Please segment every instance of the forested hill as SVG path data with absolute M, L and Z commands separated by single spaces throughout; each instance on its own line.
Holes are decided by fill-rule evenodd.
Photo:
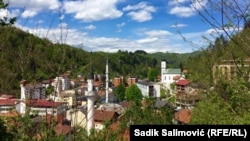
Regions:
M 147 77 L 148 69 L 151 68 L 156 68 L 160 69 L 160 63 L 161 59 L 169 60 L 169 67 L 178 67 L 187 60 L 190 54 L 164 53 L 158 53 L 150 54 L 143 51 L 127 52 L 129 51 L 119 51 L 115 53 L 97 52 L 87 52 L 82 49 L 63 44 L 54 44 L 48 40 L 39 38 L 31 34 L 10 26 L 0 26 L 0 93 L 9 93 L 15 89 L 19 90 L 19 84 L 20 80 L 25 79 L 29 81 L 37 82 L 57 76 L 67 71 L 71 71 L 73 76 L 72 77 L 76 76 L 79 73 L 86 74 L 90 62 L 92 63 L 95 73 L 105 73 L 105 68 L 106 58 L 109 58 L 109 66 L 110 76 L 113 77 L 117 75 L 129 76 L 133 75 L 142 78 Z

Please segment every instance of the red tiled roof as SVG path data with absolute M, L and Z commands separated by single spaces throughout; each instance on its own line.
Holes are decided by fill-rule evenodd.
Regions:
M 16 99 L 0 99 L 0 106 L 15 106 L 16 102 L 18 102 L 18 100 Z
M 190 123 L 191 115 L 191 111 L 187 109 L 182 109 L 176 113 L 175 114 L 175 118 L 176 120 L 185 124 L 189 124 Z
M 183 80 L 178 80 L 180 81 L 176 82 L 176 85 L 184 85 L 184 86 L 190 83 L 189 82 L 189 81 L 185 79 Z
M 40 107 L 56 107 L 64 103 L 62 102 L 57 102 L 45 100 L 39 100 L 41 99 L 37 100 L 31 100 L 29 101 L 28 99 L 27 104 L 29 104 L 29 106 Z
M 116 112 L 114 111 L 99 110 L 95 110 L 94 113 L 94 120 L 97 121 L 109 121 L 115 116 Z

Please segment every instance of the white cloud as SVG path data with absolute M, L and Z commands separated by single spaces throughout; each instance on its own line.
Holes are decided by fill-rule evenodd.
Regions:
M 147 38 L 138 40 L 136 41 L 140 44 L 145 44 L 155 42 L 159 39 L 156 37 L 150 37 L 152 38 Z
M 190 7 L 178 6 L 179 7 L 175 7 L 170 10 L 169 14 L 173 14 L 178 16 L 181 17 L 189 17 L 195 15 L 195 10 L 194 9 Z
M 120 28 L 126 25 L 126 23 L 122 22 L 124 23 L 122 23 L 115 25 L 119 28 Z
M 69 28 L 68 29 L 65 24 L 60 29 L 60 25 L 56 28 L 47 29 L 45 28 L 37 28 L 33 29 L 28 27 L 21 27 L 24 31 L 28 31 L 42 38 L 46 38 L 50 40 L 55 43 L 65 43 L 73 46 L 80 47 L 87 51 L 97 51 L 112 52 L 116 52 L 119 50 L 124 50 L 133 52 L 137 50 L 143 50 L 149 53 L 156 52 L 167 52 L 165 51 L 171 52 L 184 53 L 192 51 L 189 45 L 183 45 L 183 39 L 179 35 L 175 34 L 170 36 L 168 31 L 159 30 L 155 30 L 144 32 L 144 35 L 149 35 L 144 38 L 140 39 L 129 39 L 101 37 L 93 37 L 89 36 L 86 32 L 83 32 L 77 29 Z M 183 36 L 192 41 L 199 43 L 200 35 L 205 33 L 191 33 L 189 34 L 183 34 Z
M 176 28 L 181 27 L 185 27 L 189 25 L 183 24 L 175 24 L 170 26 Z
M 6 9 L 0 9 L 0 18 L 6 17 L 10 18 L 13 17 L 17 17 L 18 14 L 19 16 L 20 10 L 16 9 L 9 11 Z
M 8 11 L 3 9 L 0 9 L 0 18 L 5 17 L 8 15 Z
M 152 30 L 150 31 L 145 32 L 145 35 L 152 37 L 158 37 L 171 35 L 173 34 L 168 31 L 160 30 Z
M 171 14 L 176 15 L 180 17 L 190 17 L 196 14 L 197 14 L 197 10 L 201 10 L 206 6 L 207 0 L 196 0 L 192 1 L 186 0 L 173 0 L 168 3 L 168 4 L 170 8 L 170 11 L 167 13 Z
M 148 21 L 152 19 L 151 13 L 150 13 L 146 11 L 142 10 L 137 12 L 132 11 L 134 12 L 129 12 L 127 15 L 131 17 L 131 19 L 136 21 L 139 22 L 143 22 Z
M 174 5 L 179 5 L 187 2 L 191 0 L 170 0 L 168 3 L 168 5 L 171 5 L 169 6 Z
M 92 25 L 87 25 L 89 26 L 84 27 L 85 29 L 90 30 L 96 29 L 96 26 Z
M 83 0 L 79 0 L 75 1 L 65 1 L 64 4 L 64 8 L 66 13 L 71 14 L 75 14 L 74 18 L 82 20 L 85 22 L 100 21 L 98 20 L 109 19 L 113 19 L 121 17 L 124 14 L 116 8 L 116 4 L 121 1 L 119 0 L 104 0 L 106 1 L 100 0 L 89 0 L 81 1 Z
M 60 0 L 5 0 L 3 1 L 9 3 L 9 6 L 13 8 L 22 8 L 24 9 L 22 14 L 21 15 L 23 18 L 32 17 L 38 14 L 39 12 L 47 10 L 57 10 L 61 5 L 59 1 Z
M 136 21 L 139 22 L 143 22 L 148 21 L 152 19 L 152 13 L 156 12 L 156 8 L 147 4 L 146 2 L 141 2 L 136 5 L 129 5 L 123 8 L 123 11 L 130 11 L 127 15 L 131 17 L 131 19 Z

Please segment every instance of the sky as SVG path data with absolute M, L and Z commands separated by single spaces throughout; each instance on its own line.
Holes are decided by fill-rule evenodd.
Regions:
M 62 43 L 81 48 L 87 51 L 93 51 L 116 52 L 119 50 L 133 52 L 137 50 L 143 50 L 149 53 L 159 52 L 182 53 L 189 53 L 199 49 L 208 43 L 202 39 L 202 36 L 209 35 L 210 27 L 198 14 L 194 7 L 195 4 L 197 9 L 202 10 L 202 6 L 206 6 L 206 0 L 202 0 L 199 5 L 189 0 L 108 0 L 3 0 L 9 3 L 8 10 L 0 10 L 0 16 L 6 15 L 18 17 L 15 26 L 25 31 L 33 34 L 42 38 L 46 38 L 50 40 L 54 43 Z

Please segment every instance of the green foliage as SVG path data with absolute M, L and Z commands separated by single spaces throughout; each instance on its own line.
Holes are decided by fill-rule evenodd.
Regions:
M 149 81 L 157 81 L 157 77 L 159 73 L 159 70 L 155 68 L 150 68 L 148 72 L 148 77 Z
M 50 79 L 60 75 L 67 71 L 71 71 L 71 75 L 76 78 L 78 73 L 87 74 L 91 59 L 95 74 L 103 74 L 105 71 L 106 60 L 102 58 L 109 58 L 109 67 L 110 77 L 113 78 L 117 76 L 122 76 L 126 77 L 131 76 L 135 76 L 140 79 L 144 79 L 148 77 L 149 68 L 154 68 L 158 71 L 160 69 L 159 58 L 154 54 L 149 54 L 143 51 L 130 52 L 126 51 L 119 51 L 115 53 L 97 52 L 90 53 L 78 48 L 63 44 L 53 44 L 48 40 L 39 38 L 32 34 L 27 33 L 14 27 L 8 26 L 0 26 L 0 40 L 1 44 L 0 49 L 0 73 L 5 74 L 0 76 L 0 93 L 12 93 L 18 96 L 20 90 L 19 83 L 22 79 L 26 79 L 28 81 L 40 82 L 45 79 Z M 172 57 L 180 56 L 182 54 L 177 54 Z M 179 61 L 176 58 L 174 60 Z
M 124 84 L 122 83 L 121 83 L 115 88 L 114 93 L 118 100 L 120 102 L 124 100 L 125 100 L 125 93 L 126 89 Z
M 13 141 L 14 137 L 14 134 L 12 134 L 9 132 L 5 122 L 4 121 L 4 120 L 1 116 L 0 118 L 0 140 L 3 141 Z
M 176 84 L 175 83 L 171 83 L 170 85 L 170 89 L 173 90 L 175 90 Z
M 0 26 L 4 26 L 13 25 L 16 21 L 16 17 L 11 17 L 13 18 L 7 17 L 7 15 L 2 18 L 0 18 Z M 0 10 L 5 9 L 7 9 L 8 8 L 8 4 L 6 3 L 2 0 L 0 0 Z
M 204 90 L 203 93 L 204 97 L 195 107 L 192 112 L 191 124 L 250 124 L 249 116 L 250 116 L 249 110 L 250 106 L 249 102 L 250 98 L 249 73 L 250 71 L 249 62 L 245 63 L 245 65 L 243 60 L 249 59 L 249 45 L 250 41 L 248 37 L 250 30 L 247 28 L 241 32 L 236 35 L 231 36 L 231 40 L 227 40 L 222 36 L 218 37 L 213 44 L 212 44 L 206 49 L 201 52 L 201 54 L 194 57 L 190 57 L 187 62 L 187 67 L 190 73 L 189 78 L 191 81 L 196 82 L 206 87 L 199 88 Z M 236 66 L 236 68 L 232 75 L 236 74 L 231 78 L 227 77 L 220 72 L 216 72 L 215 78 L 212 75 L 212 71 L 213 65 L 220 64 L 224 60 L 232 60 L 232 65 Z M 216 83 L 214 83 L 213 79 L 217 79 Z M 213 89 L 209 88 L 213 85 Z
M 134 84 L 130 85 L 126 90 L 125 93 L 125 97 L 127 101 L 133 101 L 137 103 L 137 104 L 141 102 L 139 101 L 141 101 L 143 96 L 141 91 L 136 84 Z
M 54 87 L 50 85 L 50 86 L 46 88 L 46 95 L 48 95 L 52 93 L 53 91 L 54 93 Z
M 153 99 L 147 98 L 146 98 L 144 102 L 145 102 L 144 107 L 140 107 L 142 106 L 135 104 L 137 103 L 132 103 L 132 104 L 127 110 L 123 118 L 123 120 L 122 122 L 127 125 L 132 124 L 146 125 L 148 124 L 163 125 L 163 124 L 167 125 L 172 124 L 173 112 L 169 107 L 156 108 L 154 105 L 155 103 Z
M 165 89 L 161 88 L 160 91 L 160 97 L 162 98 L 166 98 L 167 94 L 167 91 Z

